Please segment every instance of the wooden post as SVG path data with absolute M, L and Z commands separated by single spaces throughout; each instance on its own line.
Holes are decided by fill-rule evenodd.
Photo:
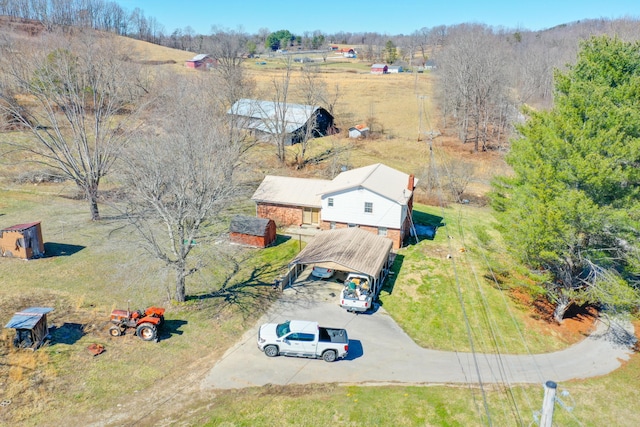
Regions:
M 541 419 L 540 422 L 540 427 L 552 427 L 553 416 L 555 401 L 555 397 L 557 385 L 554 381 L 547 381 L 544 385 L 544 396 Z

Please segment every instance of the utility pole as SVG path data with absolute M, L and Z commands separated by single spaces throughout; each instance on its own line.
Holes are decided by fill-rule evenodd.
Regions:
M 542 413 L 540 423 L 540 427 L 552 427 L 553 415 L 554 409 L 557 384 L 552 381 L 547 381 L 544 385 L 544 397 L 543 402 Z

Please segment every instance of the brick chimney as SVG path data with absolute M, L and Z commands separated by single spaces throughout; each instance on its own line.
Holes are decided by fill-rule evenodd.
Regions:
M 410 175 L 409 176 L 407 188 L 408 190 L 413 191 L 414 189 L 415 176 L 412 174 Z

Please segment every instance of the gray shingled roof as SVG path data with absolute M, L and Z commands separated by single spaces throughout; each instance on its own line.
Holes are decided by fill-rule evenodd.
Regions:
M 255 236 L 264 236 L 270 220 L 265 218 L 261 218 L 243 215 L 236 215 L 231 219 L 230 226 L 230 231 L 243 234 Z
M 392 240 L 354 227 L 349 228 L 329 230 L 318 233 L 314 238 L 298 255 L 290 264 L 292 265 L 299 264 L 307 265 L 325 263 L 334 263 L 349 271 L 364 273 L 372 277 L 377 277 L 387 261 L 392 248 Z

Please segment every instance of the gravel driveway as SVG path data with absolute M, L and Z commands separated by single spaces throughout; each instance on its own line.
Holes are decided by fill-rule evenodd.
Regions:
M 246 332 L 235 346 L 231 347 L 202 380 L 201 388 L 229 389 L 272 384 L 286 385 L 296 383 L 387 384 L 478 383 L 543 383 L 548 380 L 558 381 L 604 375 L 620 367 L 622 362 L 629 359 L 635 339 L 630 322 L 599 322 L 596 332 L 578 344 L 558 352 L 536 355 L 496 355 L 438 351 L 421 348 L 397 325 L 381 306 L 372 314 L 352 314 L 337 306 L 340 283 L 317 280 L 307 280 L 284 290 L 282 296 L 256 325 Z M 347 329 L 350 340 L 348 358 L 328 364 L 322 360 L 285 357 L 267 358 L 256 346 L 257 327 L 264 322 L 280 322 L 288 319 L 314 320 L 325 326 Z

